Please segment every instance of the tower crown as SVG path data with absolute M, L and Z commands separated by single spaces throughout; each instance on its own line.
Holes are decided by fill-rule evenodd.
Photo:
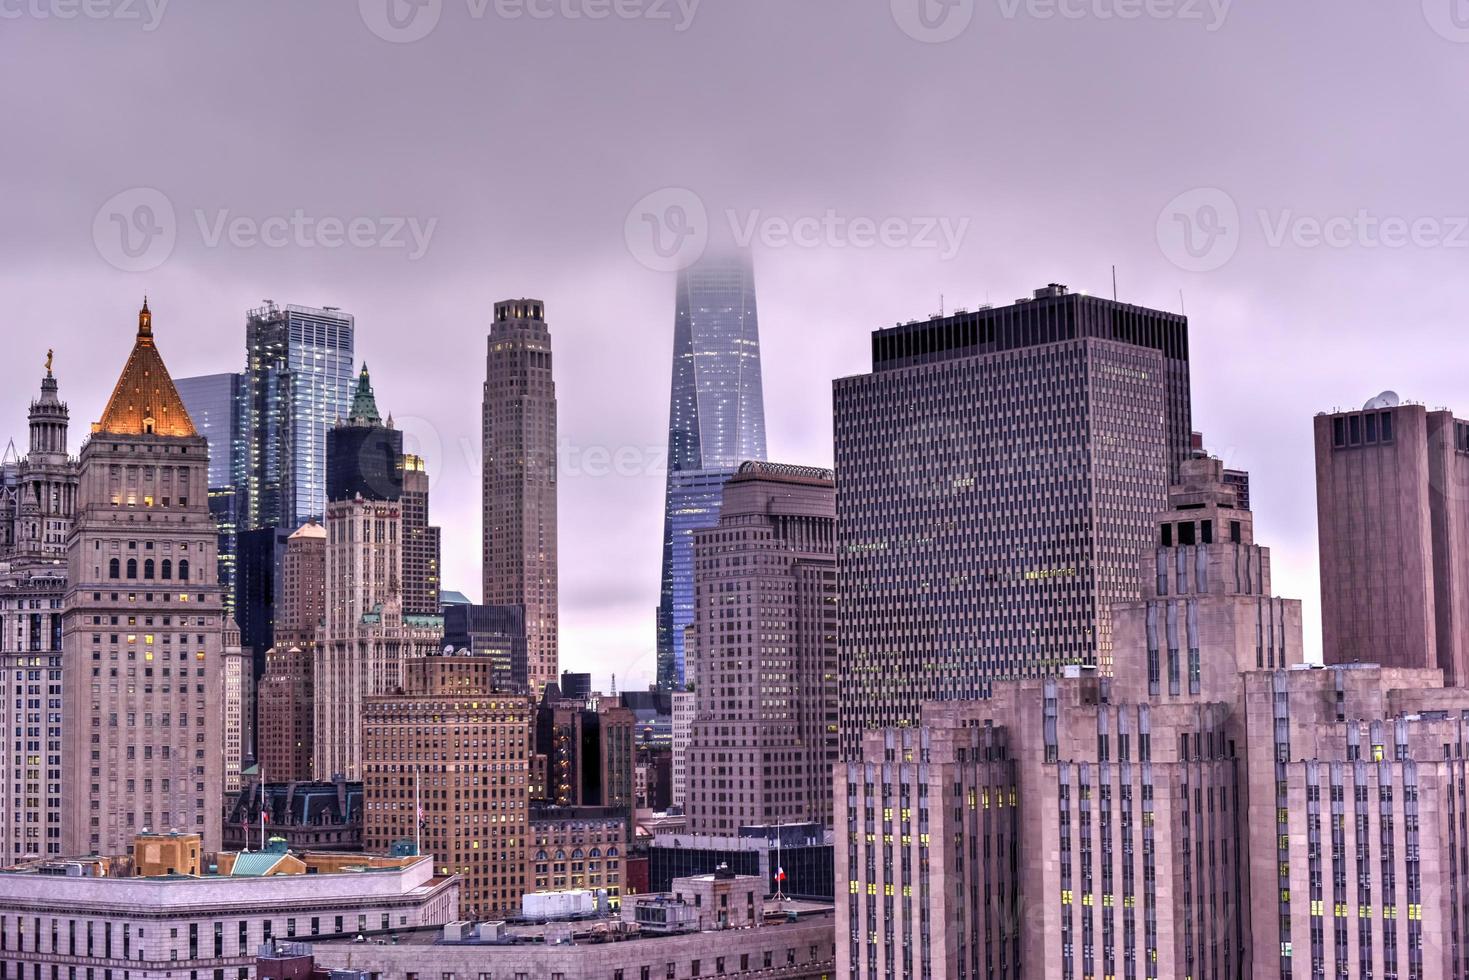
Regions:
M 353 424 L 366 425 L 377 425 L 382 421 L 375 399 L 375 395 L 371 382 L 368 366 L 363 362 L 357 386 L 349 414 L 349 422 Z
M 138 331 L 134 346 L 101 419 L 92 426 L 93 434 L 126 435 L 156 435 L 174 437 L 196 437 L 197 431 L 154 342 L 151 314 L 145 297 L 138 319 Z

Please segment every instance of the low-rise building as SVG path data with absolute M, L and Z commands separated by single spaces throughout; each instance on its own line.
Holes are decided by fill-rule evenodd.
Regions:
M 767 902 L 759 879 L 723 874 L 677 881 L 674 893 L 643 897 L 623 908 L 620 918 L 605 914 L 548 922 L 462 922 L 358 942 L 336 939 L 313 943 L 314 968 L 359 970 L 379 980 L 445 977 L 520 980 L 658 980 L 706 977 L 757 977 L 775 980 L 828 980 L 835 967 L 834 918 L 829 903 Z
M 624 889 L 624 860 L 628 847 L 626 810 L 614 807 L 562 807 L 547 805 L 531 807 L 530 834 L 533 846 L 528 863 L 527 890 L 539 892 L 584 889 L 595 891 L 605 889 L 611 902 L 615 906 Z
M 139 837 L 130 856 L 30 863 L 0 872 L 0 964 L 6 977 L 92 976 L 95 980 L 148 977 L 249 979 L 259 947 L 271 939 L 354 938 L 360 934 L 406 931 L 451 921 L 457 915 L 459 879 L 434 875 L 432 858 L 331 854 L 291 854 L 280 844 L 275 851 L 203 854 L 198 834 Z

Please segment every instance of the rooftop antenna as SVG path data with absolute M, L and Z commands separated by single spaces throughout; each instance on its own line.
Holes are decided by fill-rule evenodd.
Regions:
M 944 314 L 944 295 L 941 291 L 940 297 L 939 314 L 942 318 Z
M 1180 309 L 1181 315 L 1186 315 L 1186 310 L 1184 302 L 1184 292 L 1181 287 L 1179 291 L 1180 297 Z
M 1112 276 L 1113 296 L 1114 302 L 1118 301 L 1117 274 L 1117 269 L 1115 263 L 1112 266 Z
M 617 697 L 617 689 L 616 676 L 614 672 L 611 677 L 611 693 L 613 697 Z

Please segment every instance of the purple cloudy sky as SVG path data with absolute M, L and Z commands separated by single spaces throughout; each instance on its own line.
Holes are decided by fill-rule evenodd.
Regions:
M 1319 650 L 1311 415 L 1388 389 L 1469 412 L 1464 376 L 1469 140 L 1469 6 L 1458 0 L 707 0 L 281 0 L 166 4 L 136 0 L 5 0 L 0 6 L 0 84 L 7 91 L 3 276 L 10 326 L 0 367 L 2 426 L 18 438 L 49 345 L 81 439 L 119 372 L 145 290 L 167 362 L 177 376 L 241 368 L 244 312 L 262 299 L 341 307 L 357 314 L 359 352 L 373 367 L 380 397 L 431 460 L 436 521 L 445 526 L 446 585 L 478 596 L 479 407 L 485 334 L 493 301 L 525 294 L 546 300 L 556 349 L 562 446 L 562 663 L 631 688 L 651 679 L 673 290 L 643 214 L 662 222 L 663 246 L 695 248 L 708 227 L 755 235 L 771 458 L 830 463 L 830 378 L 865 370 L 870 329 L 950 308 L 1011 300 L 1050 280 L 1106 294 L 1117 263 L 1123 300 L 1177 310 L 1182 289 L 1192 324 L 1195 420 L 1218 455 L 1253 471 L 1260 540 L 1274 546 L 1277 592 L 1306 599 L 1308 649 Z

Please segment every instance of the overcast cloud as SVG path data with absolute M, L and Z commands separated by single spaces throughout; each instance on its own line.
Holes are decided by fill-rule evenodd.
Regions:
M 545 300 L 555 346 L 563 464 L 561 530 L 562 665 L 632 688 L 651 681 L 673 305 L 669 260 L 709 231 L 754 242 L 771 459 L 831 463 L 830 379 L 866 370 L 871 329 L 950 308 L 1007 302 L 1050 280 L 1108 294 L 1115 262 L 1122 299 L 1190 315 L 1195 424 L 1227 463 L 1252 470 L 1258 538 L 1274 548 L 1276 592 L 1306 600 L 1308 650 L 1319 650 L 1311 416 L 1384 390 L 1467 413 L 1464 316 L 1468 255 L 1469 17 L 1459 0 L 686 0 L 193 0 L 0 0 L 0 88 L 5 92 L 3 281 L 8 323 L 0 374 L 0 429 L 23 443 L 26 409 L 52 345 L 77 447 L 120 371 L 146 290 L 164 357 L 176 376 L 242 368 L 244 311 L 265 298 L 351 310 L 380 398 L 431 461 L 434 520 L 445 527 L 445 586 L 479 596 L 479 408 L 489 314 L 496 299 L 531 295 Z

